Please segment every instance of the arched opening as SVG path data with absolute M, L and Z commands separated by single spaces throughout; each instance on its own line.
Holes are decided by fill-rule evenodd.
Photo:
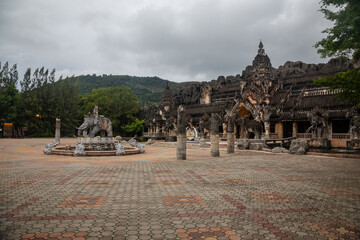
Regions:
M 241 105 L 238 110 L 238 118 L 246 117 L 250 120 L 253 120 L 254 118 L 250 112 L 250 111 L 246 109 L 244 105 Z M 244 128 L 240 125 L 238 123 L 234 123 L 236 124 L 235 129 L 235 137 L 238 138 L 244 138 Z M 255 138 L 255 134 L 251 132 L 250 132 L 248 137 L 251 138 Z

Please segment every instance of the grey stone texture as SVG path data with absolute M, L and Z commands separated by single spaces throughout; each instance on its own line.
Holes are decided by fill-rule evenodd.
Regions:
M 220 156 L 219 145 L 219 120 L 217 115 L 213 113 L 211 116 L 210 136 L 211 146 L 211 157 L 218 157 Z
M 60 144 L 60 142 L 55 140 L 56 141 L 49 142 L 51 143 L 46 144 L 43 150 L 44 154 L 51 155 L 52 153 L 52 148 Z
M 77 144 L 74 152 L 74 156 L 86 156 L 85 147 L 83 144 L 79 143 L 80 144 Z
M 125 147 L 119 143 L 116 145 L 116 156 L 120 156 L 125 155 Z
M 285 148 L 281 147 L 276 147 L 272 149 L 272 152 L 275 153 L 282 153 L 287 152 L 289 151 Z
M 147 139 L 149 140 L 145 143 L 148 145 L 150 145 L 154 144 L 154 140 L 150 138 L 151 139 Z
M 238 140 L 237 144 L 237 148 L 240 149 L 249 149 L 250 143 L 250 141 L 249 140 L 245 138 L 246 139 L 242 139 Z
M 290 146 L 289 151 L 291 154 L 304 155 L 308 149 L 308 146 L 306 142 L 298 139 L 296 139 L 292 141 Z
M 265 148 L 265 144 L 261 143 L 250 143 L 249 149 L 252 150 L 263 150 L 261 149 Z
M 60 144 L 60 137 L 62 136 L 60 136 L 61 120 L 57 118 L 56 121 L 55 137 L 55 141 L 59 142 Z
M 183 105 L 180 105 L 177 110 L 177 153 L 176 153 L 178 161 L 179 160 L 186 160 L 186 139 L 187 141 L 186 134 L 186 128 L 187 124 L 186 119 L 186 110 Z

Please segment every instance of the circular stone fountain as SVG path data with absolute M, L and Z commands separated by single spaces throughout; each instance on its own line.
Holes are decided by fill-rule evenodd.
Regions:
M 89 138 L 77 138 L 76 146 L 81 146 L 85 147 L 80 151 L 74 146 L 57 146 L 53 148 L 51 154 L 61 155 L 82 156 L 108 156 L 125 155 L 142 153 L 141 148 L 137 142 L 134 146 L 130 145 L 127 141 L 119 141 L 114 138 L 110 137 L 97 137 L 93 138 L 87 137 Z M 124 147 L 123 152 L 119 151 L 117 147 L 119 144 Z
M 84 123 L 77 129 L 79 130 L 78 135 L 81 136 L 77 138 L 76 146 L 60 146 L 60 139 L 58 139 L 45 145 L 43 152 L 46 154 L 66 155 L 75 156 L 116 156 L 132 154 L 144 153 L 145 151 L 144 145 L 140 143 L 133 138 L 128 141 L 124 141 L 120 136 L 112 137 L 112 124 L 110 120 L 102 115 L 98 115 L 98 108 L 96 105 L 92 114 L 90 113 L 84 116 Z M 94 136 L 100 131 L 101 136 Z M 108 136 L 104 136 L 106 132 Z

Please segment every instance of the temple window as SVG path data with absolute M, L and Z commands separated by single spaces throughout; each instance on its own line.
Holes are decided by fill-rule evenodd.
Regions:
M 350 129 L 350 121 L 348 120 L 333 120 L 332 123 L 332 133 L 349 133 Z
M 309 121 L 298 121 L 297 130 L 298 133 L 305 133 L 306 131 L 311 125 Z
M 270 123 L 270 133 L 275 133 L 275 123 Z
M 207 92 L 205 92 L 204 97 L 204 104 L 210 104 L 210 94 Z

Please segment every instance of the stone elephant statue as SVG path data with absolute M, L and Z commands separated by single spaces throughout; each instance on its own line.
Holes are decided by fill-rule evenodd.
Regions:
M 245 138 L 247 138 L 249 137 L 249 133 L 252 132 L 255 134 L 255 139 L 261 139 L 261 135 L 263 131 L 263 127 L 261 123 L 255 120 L 249 120 L 248 117 L 240 117 L 242 118 L 238 118 L 236 121 L 237 124 L 244 127 L 244 130 Z
M 105 137 L 105 133 L 106 131 L 108 137 L 112 137 L 113 134 L 112 129 L 112 122 L 107 118 L 102 115 L 98 116 L 94 114 L 88 113 L 88 114 L 84 116 L 84 121 L 80 127 L 78 129 L 78 136 L 82 136 L 86 137 L 88 136 L 92 138 L 100 131 L 102 137 Z M 90 130 L 89 135 L 88 134 L 88 130 Z

